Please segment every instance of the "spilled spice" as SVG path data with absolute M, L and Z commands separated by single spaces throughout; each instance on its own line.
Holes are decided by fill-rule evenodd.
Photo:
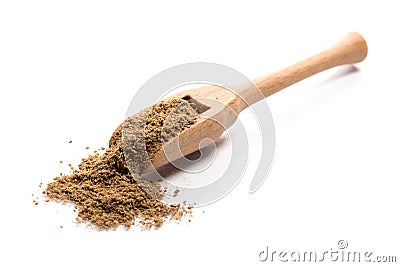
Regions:
M 54 178 L 53 182 L 49 183 L 43 193 L 53 200 L 73 203 L 78 213 L 77 222 L 86 222 L 100 229 L 114 228 L 123 225 L 129 228 L 137 222 L 148 228 L 157 228 L 163 225 L 167 220 L 180 220 L 184 214 L 190 212 L 177 205 L 167 205 L 159 200 L 163 193 L 159 185 L 148 182 L 139 185 L 138 183 L 141 172 L 151 164 L 151 160 L 160 150 L 163 142 L 166 142 L 177 135 L 181 130 L 192 125 L 199 115 L 193 105 L 185 100 L 176 98 L 164 100 L 138 113 L 124 121 L 114 132 L 109 142 L 109 148 L 105 149 L 103 154 L 95 153 L 83 159 L 76 169 L 70 166 L 73 173 Z M 151 189 L 144 192 L 141 187 L 145 186 Z

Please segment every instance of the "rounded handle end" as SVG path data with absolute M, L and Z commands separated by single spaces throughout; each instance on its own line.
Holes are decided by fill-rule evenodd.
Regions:
M 343 53 L 343 64 L 357 63 L 363 61 L 366 57 L 368 53 L 368 46 L 364 38 L 360 33 L 356 32 L 350 32 L 337 44 L 333 47 L 337 49 L 340 48 L 339 50 Z

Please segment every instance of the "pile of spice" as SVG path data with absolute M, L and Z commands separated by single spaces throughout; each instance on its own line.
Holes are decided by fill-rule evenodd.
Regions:
M 167 205 L 159 200 L 163 192 L 157 184 L 143 185 L 138 183 L 141 172 L 151 164 L 151 160 L 160 150 L 163 142 L 166 142 L 177 135 L 181 130 L 192 125 L 199 115 L 192 103 L 178 98 L 171 98 L 160 102 L 138 113 L 124 121 L 114 132 L 109 142 L 109 146 L 104 153 L 96 152 L 83 159 L 77 168 L 71 168 L 73 173 L 54 178 L 54 181 L 48 184 L 44 192 L 50 200 L 57 200 L 65 202 L 72 202 L 78 212 L 77 222 L 87 222 L 101 229 L 115 228 L 121 225 L 129 227 L 138 222 L 147 228 L 162 226 L 167 220 L 180 220 L 187 211 L 178 205 Z M 142 186 L 150 186 L 151 190 L 143 191 Z

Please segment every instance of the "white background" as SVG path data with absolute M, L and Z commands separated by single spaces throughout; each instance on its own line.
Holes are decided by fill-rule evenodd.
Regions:
M 141 1 L 139 5 L 131 1 L 0 1 L 0 50 L 1 172 L 0 266 L 7 266 L 134 266 L 143 265 L 208 266 L 220 264 L 242 266 L 271 264 L 258 261 L 258 255 L 267 245 L 273 250 L 306 251 L 323 251 L 335 248 L 339 239 L 347 240 L 352 251 L 373 251 L 377 255 L 396 255 L 400 262 L 398 248 L 400 216 L 398 211 L 400 176 L 399 162 L 400 134 L 399 37 L 400 17 L 394 1 L 241 1 L 200 1 L 193 5 L 185 1 Z M 189 62 L 204 61 L 227 65 L 253 78 L 289 65 L 333 44 L 350 31 L 360 31 L 369 44 L 369 54 L 366 61 L 357 65 L 358 71 L 352 73 L 350 67 L 336 68 L 302 82 L 268 98 L 275 123 L 277 140 L 275 160 L 267 181 L 255 194 L 249 195 L 248 191 L 252 176 L 248 174 L 229 195 L 215 204 L 196 210 L 191 223 L 169 224 L 156 231 L 142 231 L 138 229 L 100 232 L 73 224 L 74 215 L 71 207 L 41 203 L 35 208 L 31 194 L 40 195 L 39 183 L 49 181 L 63 169 L 58 160 L 76 163 L 89 152 L 84 149 L 88 144 L 92 149 L 106 144 L 114 128 L 122 121 L 133 94 L 149 78 L 168 67 Z

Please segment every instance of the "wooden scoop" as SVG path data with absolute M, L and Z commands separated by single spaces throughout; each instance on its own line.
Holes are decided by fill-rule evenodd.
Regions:
M 195 102 L 198 108 L 204 111 L 202 115 L 194 124 L 180 132 L 179 136 L 169 141 L 163 145 L 163 149 L 152 160 L 153 167 L 156 168 L 163 166 L 175 160 L 198 150 L 209 143 L 200 141 L 208 138 L 214 141 L 221 136 L 223 132 L 235 122 L 239 113 L 250 105 L 283 89 L 306 78 L 323 71 L 340 65 L 356 63 L 362 61 L 366 58 L 368 48 L 365 40 L 359 33 L 351 32 L 335 45 L 311 57 L 279 71 L 266 75 L 254 80 L 253 83 L 258 87 L 259 91 L 252 89 L 250 85 L 245 85 L 235 92 L 219 86 L 208 86 L 185 91 L 176 94 L 172 96 Z M 150 171 L 150 168 L 145 171 Z

